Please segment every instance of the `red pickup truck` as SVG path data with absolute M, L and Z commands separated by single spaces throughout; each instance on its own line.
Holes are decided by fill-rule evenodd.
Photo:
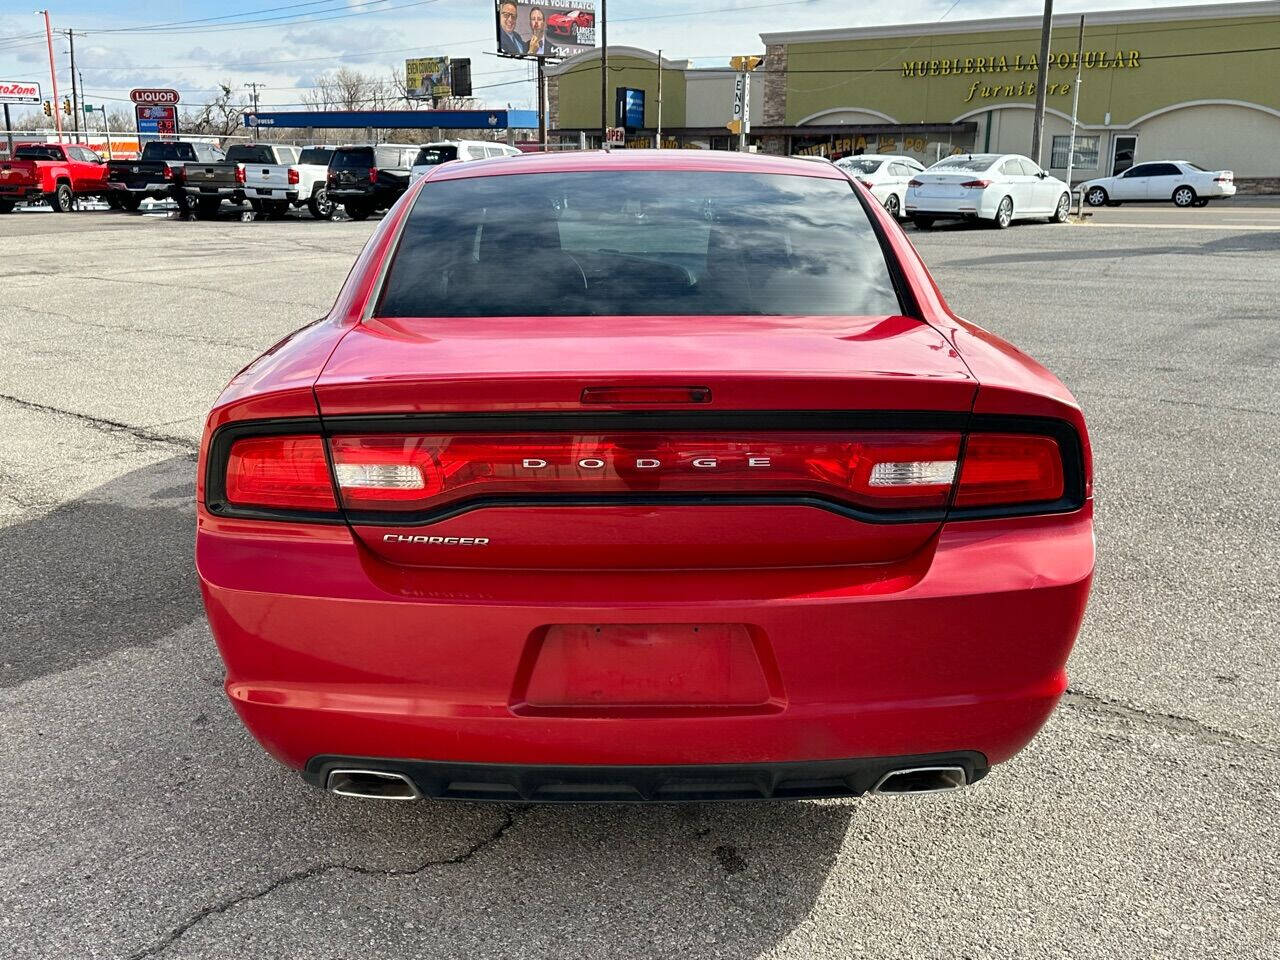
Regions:
M 98 154 L 83 146 L 71 144 L 27 143 L 16 145 L 13 159 L 0 161 L 0 214 L 9 213 L 19 201 L 46 200 L 55 212 L 69 212 L 76 196 L 106 194 L 106 164 Z

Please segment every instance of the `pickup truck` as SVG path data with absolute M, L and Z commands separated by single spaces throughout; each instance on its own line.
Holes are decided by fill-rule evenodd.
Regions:
M 0 214 L 11 212 L 19 201 L 47 201 L 55 212 L 70 212 L 76 196 L 107 194 L 106 179 L 107 169 L 101 157 L 87 148 L 74 144 L 25 143 L 15 146 L 13 159 L 0 161 Z
M 336 148 L 329 146 L 308 146 L 303 148 L 276 146 L 277 155 L 292 153 L 291 159 L 280 158 L 280 162 L 265 163 L 245 162 L 245 196 L 255 211 L 264 216 L 283 215 L 290 206 L 299 207 L 306 205 L 312 217 L 326 220 L 332 215 L 334 204 L 327 196 L 327 175 L 329 162 Z
M 286 165 L 297 159 L 296 147 L 280 144 L 265 143 L 261 144 L 236 144 L 228 148 L 224 162 L 189 165 L 185 172 L 183 185 L 189 202 L 194 204 L 196 216 L 205 219 L 213 217 L 224 199 L 238 204 L 247 198 L 247 172 L 250 165 L 258 166 Z
M 392 144 L 372 145 L 365 144 L 344 146 L 335 151 L 328 172 L 328 196 L 336 203 L 342 203 L 347 214 L 352 220 L 364 220 L 377 210 L 390 208 L 405 192 L 410 183 L 412 167 L 419 151 L 417 146 Z
M 144 145 L 140 158 L 132 160 L 112 160 L 107 163 L 107 185 L 115 201 L 126 210 L 136 211 L 145 198 L 169 198 L 175 200 L 182 211 L 187 211 L 186 198 L 181 186 L 185 165 L 204 162 L 217 162 L 223 158 L 222 150 L 213 145 L 199 142 L 151 141 Z

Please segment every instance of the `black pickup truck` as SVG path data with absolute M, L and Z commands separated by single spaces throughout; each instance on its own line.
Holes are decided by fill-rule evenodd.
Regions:
M 214 216 L 223 200 L 240 204 L 246 197 L 246 165 L 270 165 L 288 163 L 297 158 L 291 147 L 278 144 L 249 143 L 230 146 L 222 162 L 191 164 L 185 170 L 184 185 L 188 202 L 193 206 L 198 217 L 207 218 Z
M 407 189 L 411 180 L 411 170 L 419 148 L 411 145 L 384 144 L 380 145 L 350 145 L 341 147 L 335 151 L 328 168 L 327 194 L 332 201 L 343 204 L 347 215 L 354 220 L 366 220 L 373 212 L 391 207 Z
M 126 210 L 136 211 L 144 198 L 169 198 L 176 201 L 184 213 L 188 208 L 182 184 L 184 170 L 188 164 L 222 161 L 222 151 L 216 146 L 206 143 L 170 141 L 152 141 L 145 144 L 140 157 L 134 160 L 110 160 L 107 165 L 107 185 L 111 196 Z

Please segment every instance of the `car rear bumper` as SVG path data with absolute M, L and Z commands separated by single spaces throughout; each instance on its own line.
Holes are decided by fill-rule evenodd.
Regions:
M 470 764 L 364 757 L 317 756 L 309 760 L 302 777 L 316 788 L 334 788 L 333 773 L 350 770 L 395 773 L 409 780 L 421 797 L 508 802 L 606 802 L 848 798 L 876 790 L 895 771 L 942 769 L 958 771 L 963 785 L 974 784 L 990 770 L 984 756 L 970 751 L 912 756 L 761 764 L 701 764 L 662 766 L 609 765 L 582 766 L 552 765 Z
M 825 761 L 971 751 L 996 764 L 1020 751 L 1046 720 L 1066 685 L 1065 664 L 1082 618 L 1093 569 L 1091 503 L 1069 515 L 951 523 L 919 554 L 901 562 L 872 567 L 732 571 L 610 572 L 463 570 L 400 567 L 376 558 L 342 527 L 310 527 L 222 522 L 202 514 L 196 561 L 212 631 L 227 667 L 226 690 L 241 718 L 268 751 L 299 770 L 319 756 L 391 758 L 466 764 L 563 765 L 699 765 Z M 528 679 L 550 625 L 746 625 L 753 635 L 769 691 L 757 703 L 687 703 L 530 705 Z
M 953 198 L 941 197 L 924 197 L 908 192 L 904 209 L 907 214 L 915 214 L 939 217 L 956 217 L 975 216 L 993 219 L 998 201 L 988 196 L 989 191 L 973 190 L 972 195 Z
M 1237 189 L 1235 183 L 1221 183 L 1215 182 L 1202 189 L 1204 190 L 1199 195 L 1205 198 L 1223 198 L 1235 196 Z

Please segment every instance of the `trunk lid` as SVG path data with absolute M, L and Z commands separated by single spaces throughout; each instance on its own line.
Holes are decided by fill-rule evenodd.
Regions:
M 941 523 L 941 509 L 920 503 L 891 515 L 824 485 L 829 464 L 848 465 L 834 445 L 892 436 L 908 445 L 890 459 L 947 459 L 971 406 L 977 383 L 942 336 L 924 323 L 904 317 L 568 317 L 550 318 L 375 319 L 352 329 L 335 351 L 314 386 L 326 430 L 347 456 L 420 443 L 432 450 L 420 461 L 443 474 L 458 468 L 478 482 L 447 503 L 380 514 L 343 490 L 354 532 L 377 556 L 404 565 L 525 569 L 705 569 L 890 563 L 903 560 L 925 545 Z M 695 403 L 584 402 L 584 390 L 603 387 L 643 388 L 676 385 L 708 389 Z M 803 460 L 807 472 L 800 481 L 786 471 Z M 911 454 L 920 442 L 944 453 Z M 555 478 L 544 490 L 539 475 Z
M 921 197 L 944 198 L 962 198 L 969 190 L 961 185 L 972 180 L 983 179 L 983 174 L 970 171 L 958 171 L 950 173 L 918 173 L 913 177 L 922 185 L 915 188 L 916 195 Z

